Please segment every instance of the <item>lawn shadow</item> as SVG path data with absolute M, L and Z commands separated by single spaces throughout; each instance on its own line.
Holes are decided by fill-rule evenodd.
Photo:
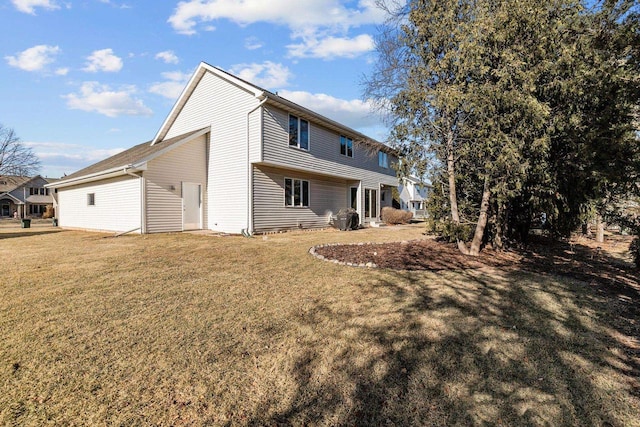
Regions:
M 34 236 L 50 234 L 58 233 L 64 230 L 43 230 L 41 231 L 31 231 L 9 232 L 10 233 L 0 231 L 0 240 L 14 238 Z
M 525 261 L 523 268 L 499 269 L 468 269 L 435 272 L 379 271 L 371 274 L 371 282 L 365 285 L 365 299 L 356 310 L 339 309 L 321 301 L 297 321 L 307 329 L 337 322 L 341 327 L 320 332 L 328 343 L 338 341 L 340 345 L 323 349 L 311 343 L 303 346 L 290 374 L 298 385 L 287 409 L 268 415 L 275 402 L 264 401 L 249 424 L 284 425 L 314 424 L 337 425 L 636 425 L 640 416 L 639 382 L 640 378 L 637 311 L 627 300 L 612 302 L 618 296 L 636 295 L 638 282 L 628 274 L 613 267 L 594 284 L 594 276 L 587 273 L 586 281 L 545 272 L 541 275 L 529 272 Z M 616 294 L 601 282 L 610 280 L 609 273 L 615 277 Z

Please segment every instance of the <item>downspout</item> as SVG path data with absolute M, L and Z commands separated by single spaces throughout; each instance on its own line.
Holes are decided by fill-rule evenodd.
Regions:
M 145 206 L 144 205 L 144 183 L 142 175 L 138 175 L 134 173 L 128 171 L 132 165 L 124 167 L 123 172 L 128 175 L 138 178 L 140 183 L 140 227 L 139 227 L 141 234 L 145 234 L 146 231 L 144 225 Z M 125 232 L 128 233 L 136 229 Z
M 246 155 L 247 166 L 247 227 L 240 232 L 246 237 L 252 237 L 253 229 L 251 210 L 253 198 L 251 185 L 253 178 L 253 171 L 251 167 L 250 156 L 250 115 L 265 104 L 269 97 L 263 94 L 263 98 L 259 104 L 249 111 L 247 113 L 246 127 L 247 129 L 247 157 Z

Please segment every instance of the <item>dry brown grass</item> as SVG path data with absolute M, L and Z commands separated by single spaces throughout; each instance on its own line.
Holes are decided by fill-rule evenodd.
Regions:
M 439 272 L 404 272 L 350 268 L 319 261 L 306 253 L 312 245 L 331 242 L 394 241 L 419 237 L 422 227 L 408 226 L 355 231 L 297 232 L 252 239 L 175 234 L 112 237 L 36 226 L 29 230 L 0 228 L 0 340 L 0 425 L 302 425 L 597 425 L 634 426 L 640 421 L 640 350 L 637 312 L 630 309 L 639 301 L 602 293 L 593 283 L 530 272 L 482 268 Z

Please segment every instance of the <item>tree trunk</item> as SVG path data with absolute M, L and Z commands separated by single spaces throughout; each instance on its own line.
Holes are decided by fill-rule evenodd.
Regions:
M 602 220 L 602 216 L 598 214 L 596 219 L 597 223 L 596 240 L 599 244 L 604 242 L 604 224 Z
M 498 201 L 497 206 L 497 212 L 495 216 L 495 235 L 492 243 L 497 250 L 502 250 L 504 245 L 503 243 L 504 229 L 504 224 L 506 224 L 506 220 L 505 216 L 504 207 L 502 203 Z
M 449 189 L 449 198 L 452 222 L 457 226 L 460 226 L 460 221 L 457 200 L 457 196 L 455 182 L 455 161 L 453 145 L 453 136 L 450 131 L 447 137 L 447 170 Z M 464 254 L 468 254 L 469 250 L 464 242 L 457 237 L 457 244 L 460 251 Z
M 488 211 L 490 199 L 489 179 L 487 176 L 484 181 L 484 182 L 481 206 L 479 215 L 473 239 L 471 243 L 471 247 L 468 254 L 472 256 L 478 256 L 479 254 L 488 218 Z

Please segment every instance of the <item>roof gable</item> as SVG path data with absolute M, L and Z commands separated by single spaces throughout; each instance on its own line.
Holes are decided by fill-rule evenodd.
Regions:
M 356 143 L 366 146 L 370 149 L 381 150 L 398 156 L 397 151 L 388 146 L 365 135 L 349 127 L 324 116 L 316 112 L 242 79 L 220 68 L 201 62 L 184 89 L 152 141 L 151 145 L 157 144 L 166 136 L 204 76 L 208 72 L 246 91 L 260 101 L 265 100 L 269 104 L 294 113 L 304 118 L 309 119 L 337 132 L 352 137 Z
M 151 142 L 151 146 L 159 143 L 167 134 L 173 124 L 204 75 L 208 72 L 213 74 L 220 78 L 245 90 L 257 98 L 261 99 L 264 95 L 264 90 L 229 73 L 217 67 L 212 66 L 204 62 L 201 62 L 172 108 L 172 109 Z
M 53 179 L 45 178 L 40 175 L 36 175 L 32 177 L 24 176 L 5 175 L 0 177 L 0 193 L 8 193 L 14 191 L 19 188 L 25 186 L 31 182 L 39 179 L 45 183 L 45 184 L 53 181 Z

